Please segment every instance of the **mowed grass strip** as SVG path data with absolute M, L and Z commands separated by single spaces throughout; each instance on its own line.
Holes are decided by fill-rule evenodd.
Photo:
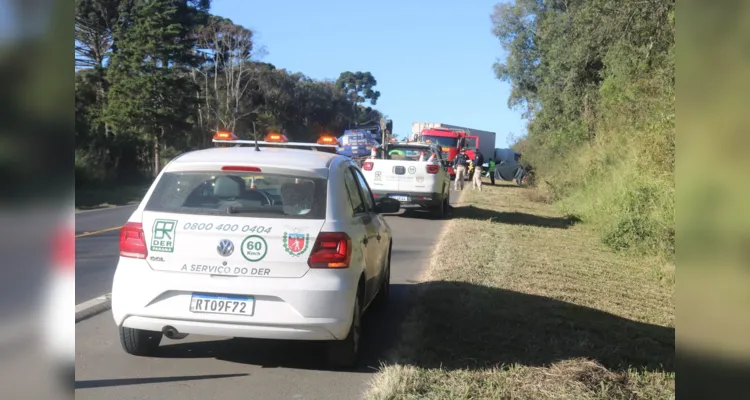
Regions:
M 533 190 L 502 184 L 494 187 L 485 185 L 483 192 L 465 192 L 423 278 L 418 290 L 417 300 L 401 328 L 399 341 L 390 357 L 391 362 L 376 375 L 365 398 L 372 400 L 399 399 L 653 399 L 674 398 L 674 268 L 659 261 L 613 253 L 598 243 L 596 235 L 583 223 L 557 215 L 553 206 L 533 201 Z

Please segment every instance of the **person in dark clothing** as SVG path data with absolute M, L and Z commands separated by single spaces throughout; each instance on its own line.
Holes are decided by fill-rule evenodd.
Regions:
M 481 192 L 482 184 L 482 169 L 484 162 L 484 156 L 478 148 L 475 152 L 475 157 L 473 161 L 474 162 L 473 181 L 473 189 L 479 189 Z
M 464 149 L 462 149 L 460 153 L 455 156 L 453 163 L 453 167 L 456 173 L 455 177 L 454 188 L 456 190 L 462 190 L 464 182 L 464 176 L 466 175 L 468 163 L 469 160 Z

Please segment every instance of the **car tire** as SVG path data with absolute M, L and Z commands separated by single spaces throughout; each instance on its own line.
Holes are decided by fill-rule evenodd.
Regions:
M 385 277 L 381 284 L 378 292 L 372 304 L 373 309 L 377 311 L 382 311 L 387 307 L 390 291 L 390 275 L 391 255 L 391 251 L 389 247 L 387 258 L 387 262 L 384 273 L 385 273 Z
M 433 215 L 438 219 L 444 219 L 446 215 L 447 211 L 447 205 L 446 207 L 447 199 L 443 198 L 440 205 L 436 207 L 433 211 Z
M 119 327 L 119 333 L 121 345 L 125 352 L 132 355 L 141 356 L 148 356 L 153 355 L 157 351 L 163 335 L 161 332 L 150 331 L 124 327 Z
M 357 363 L 359 355 L 362 326 L 362 313 L 360 301 L 360 293 L 358 293 L 355 300 L 353 320 L 346 338 L 342 340 L 332 341 L 327 344 L 326 353 L 328 363 L 331 367 L 339 369 L 346 369 L 354 367 Z

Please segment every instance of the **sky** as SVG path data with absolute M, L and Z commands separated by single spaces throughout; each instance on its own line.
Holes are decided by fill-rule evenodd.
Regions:
M 294 72 L 301 72 L 314 79 L 335 79 L 344 71 L 370 71 L 376 79 L 381 95 L 375 107 L 393 121 L 394 134 L 400 137 L 410 134 L 412 122 L 436 122 L 496 132 L 496 147 L 508 147 L 510 134 L 517 138 L 525 133 L 525 124 L 520 111 L 510 110 L 507 106 L 510 85 L 495 78 L 492 65 L 505 56 L 497 38 L 492 34 L 490 16 L 498 0 L 472 0 L 458 1 L 436 0 L 381 0 L 368 2 L 352 0 L 271 0 L 261 1 L 239 0 L 213 0 L 211 13 L 231 19 L 235 23 L 255 31 L 256 43 L 266 49 L 261 60 Z

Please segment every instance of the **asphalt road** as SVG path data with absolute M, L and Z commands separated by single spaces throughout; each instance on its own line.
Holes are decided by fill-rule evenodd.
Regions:
M 180 399 L 184 400 L 283 399 L 305 400 L 310 399 L 356 399 L 365 391 L 368 380 L 379 366 L 387 350 L 396 338 L 398 325 L 407 313 L 414 286 L 424 268 L 446 222 L 432 219 L 422 213 L 417 212 L 410 215 L 396 215 L 386 217 L 394 233 L 391 299 L 386 313 L 366 316 L 363 337 L 363 355 L 360 367 L 353 371 L 331 371 L 326 369 L 321 346 L 315 343 L 289 342 L 192 336 L 178 341 L 163 339 L 159 357 L 149 358 L 129 356 L 122 351 L 111 313 L 107 312 L 76 324 L 76 398 L 116 400 L 121 399 Z M 84 257 L 82 271 L 84 290 L 95 295 L 109 292 L 117 256 L 117 235 L 115 231 L 78 238 L 76 243 L 86 243 L 80 251 Z M 90 227 L 121 226 L 129 212 L 108 210 L 97 216 L 77 216 Z M 458 198 L 458 193 L 451 193 L 452 202 Z

